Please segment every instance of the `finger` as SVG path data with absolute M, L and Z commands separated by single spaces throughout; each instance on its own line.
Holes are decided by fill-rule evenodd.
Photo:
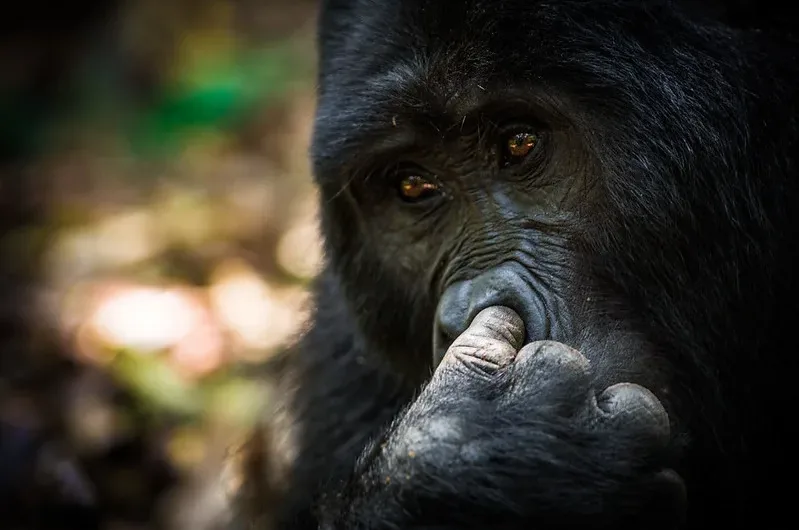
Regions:
M 511 309 L 501 306 L 494 306 L 483 310 L 476 316 L 467 330 L 458 337 L 448 349 L 436 373 L 446 372 L 453 369 L 458 370 L 465 368 L 477 375 L 491 375 L 499 369 L 511 363 L 524 340 L 524 325 L 520 316 Z
M 512 385 L 505 397 L 506 403 L 535 403 L 536 407 L 543 409 L 547 408 L 559 415 L 569 417 L 584 408 L 591 390 L 589 366 L 588 360 L 579 352 L 565 344 L 553 341 L 536 341 L 525 346 L 518 352 L 512 371 L 512 378 L 517 384 Z
M 606 427 L 630 430 L 650 439 L 659 445 L 664 445 L 668 442 L 670 435 L 670 424 L 667 412 L 656 396 L 649 390 L 639 385 L 628 383 L 621 383 L 609 387 L 597 397 L 597 407 L 601 412 L 598 418 L 598 424 Z

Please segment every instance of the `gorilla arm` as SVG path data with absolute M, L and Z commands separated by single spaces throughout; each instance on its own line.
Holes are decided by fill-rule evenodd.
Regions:
M 468 329 L 452 344 L 429 384 L 380 439 L 370 445 L 359 460 L 354 475 L 337 495 L 323 502 L 322 529 L 381 528 L 528 528 L 532 525 L 575 526 L 582 528 L 628 527 L 675 528 L 682 520 L 685 502 L 682 480 L 667 467 L 670 437 L 668 415 L 653 394 L 638 385 L 617 383 L 597 396 L 591 388 L 588 360 L 573 349 L 556 342 L 536 342 L 522 347 L 524 329 L 520 317 L 505 307 L 483 309 Z

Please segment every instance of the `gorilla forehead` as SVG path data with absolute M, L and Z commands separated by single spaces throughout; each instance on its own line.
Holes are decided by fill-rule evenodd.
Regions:
M 531 6 L 520 2 L 517 8 L 509 6 L 510 2 L 493 3 L 475 0 L 458 3 L 431 1 L 368 2 L 361 0 L 347 3 L 346 16 L 335 17 L 336 25 L 325 21 L 338 11 L 331 9 L 322 17 L 320 83 L 322 105 L 331 86 L 336 86 L 336 98 L 348 95 L 381 103 L 404 95 L 406 106 L 410 99 L 417 99 L 419 105 L 432 104 L 458 106 L 458 96 L 468 98 L 468 89 L 476 89 L 481 81 L 512 82 L 539 77 L 546 66 L 545 60 L 557 59 L 557 54 L 546 51 L 555 46 L 551 39 L 543 39 L 544 26 L 527 17 L 512 16 L 518 10 L 531 11 Z
M 329 83 L 359 86 L 366 79 L 385 74 L 393 67 L 418 76 L 418 83 L 424 82 L 446 95 L 456 91 L 463 82 L 479 77 L 508 81 L 531 80 L 554 77 L 569 78 L 575 69 L 590 70 L 594 76 L 615 75 L 602 59 L 619 60 L 634 58 L 638 62 L 651 53 L 665 52 L 686 36 L 677 34 L 687 28 L 676 29 L 666 21 L 679 15 L 674 1 L 652 0 L 562 0 L 540 1 L 508 0 L 465 0 L 458 2 L 443 0 L 328 0 L 323 6 L 320 22 L 321 74 L 322 97 Z

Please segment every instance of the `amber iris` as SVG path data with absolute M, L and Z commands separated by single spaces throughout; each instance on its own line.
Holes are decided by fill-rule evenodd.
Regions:
M 416 200 L 425 198 L 430 195 L 437 192 L 439 188 L 436 184 L 419 176 L 410 176 L 405 178 L 401 181 L 399 190 L 402 197 L 407 200 Z
M 514 135 L 507 140 L 507 150 L 509 155 L 513 157 L 520 158 L 526 156 L 535 146 L 538 141 L 537 134 L 523 132 Z

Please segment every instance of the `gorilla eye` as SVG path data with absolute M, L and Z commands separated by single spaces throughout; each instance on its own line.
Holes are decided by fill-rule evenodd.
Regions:
M 402 199 L 407 202 L 417 202 L 431 197 L 439 193 L 439 185 L 418 175 L 411 175 L 402 179 L 399 185 L 399 192 Z
M 516 159 L 521 159 L 531 152 L 538 142 L 539 138 L 535 133 L 527 132 L 519 132 L 509 137 L 506 142 L 506 152 L 509 157 Z

